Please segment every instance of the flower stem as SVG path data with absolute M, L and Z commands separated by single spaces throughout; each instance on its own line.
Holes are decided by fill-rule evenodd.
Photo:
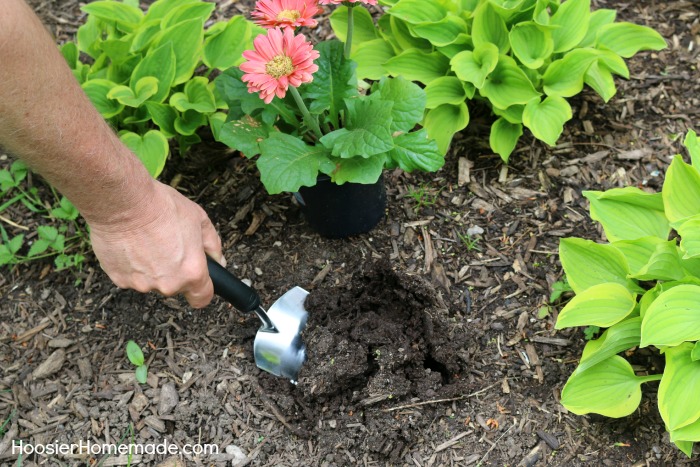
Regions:
M 304 119 L 311 128 L 315 135 L 320 139 L 323 135 L 319 127 L 318 122 L 315 118 L 313 118 L 298 91 L 296 87 L 292 86 L 289 86 L 289 90 L 297 104 L 299 108 L 302 113 Z
M 344 57 L 349 60 L 351 52 L 353 35 L 354 23 L 354 4 L 349 4 L 348 9 L 347 28 L 346 41 L 344 47 Z

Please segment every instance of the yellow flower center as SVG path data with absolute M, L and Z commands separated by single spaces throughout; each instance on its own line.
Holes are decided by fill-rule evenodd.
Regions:
M 275 57 L 266 64 L 266 73 L 276 79 L 280 78 L 279 77 L 291 74 L 294 69 L 292 59 L 288 56 L 282 54 Z
M 294 21 L 298 20 L 301 16 L 301 13 L 297 10 L 283 10 L 279 12 L 277 16 L 277 20 L 287 20 Z

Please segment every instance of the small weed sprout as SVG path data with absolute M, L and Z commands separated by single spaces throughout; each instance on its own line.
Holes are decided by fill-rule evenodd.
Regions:
M 413 188 L 403 196 L 411 199 L 415 201 L 416 204 L 413 209 L 416 213 L 420 211 L 423 207 L 433 206 L 437 203 L 437 198 L 439 195 L 439 189 L 436 193 L 431 191 L 426 184 L 422 184 L 421 187 Z
M 147 379 L 147 366 L 145 362 L 143 353 L 140 347 L 132 340 L 127 342 L 126 349 L 126 354 L 129 361 L 136 367 L 135 374 L 136 380 L 140 383 L 146 383 Z
M 468 251 L 481 251 L 481 248 L 478 243 L 480 239 L 478 236 L 472 236 L 468 234 L 463 234 L 458 232 L 457 234 L 462 243 L 465 245 Z

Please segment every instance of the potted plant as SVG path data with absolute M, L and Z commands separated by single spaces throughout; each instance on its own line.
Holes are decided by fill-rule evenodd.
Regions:
M 342 43 L 337 40 L 327 40 L 313 46 L 304 35 L 295 33 L 295 27 L 314 25 L 313 15 L 320 11 L 315 0 L 260 0 L 253 15 L 268 31 L 254 39 L 254 49 L 242 53 L 246 61 L 238 67 L 227 69 L 216 81 L 217 89 L 228 105 L 228 115 L 218 134 L 219 140 L 250 158 L 255 157 L 262 183 L 270 194 L 290 192 L 295 194 L 311 227 L 326 237 L 343 237 L 369 231 L 383 218 L 386 199 L 382 177 L 383 169 L 398 167 L 407 171 L 420 170 L 435 171 L 443 165 L 445 159 L 424 129 L 414 129 L 424 116 L 426 93 L 417 85 L 402 78 L 384 78 L 370 85 L 357 79 L 355 63 L 349 59 Z

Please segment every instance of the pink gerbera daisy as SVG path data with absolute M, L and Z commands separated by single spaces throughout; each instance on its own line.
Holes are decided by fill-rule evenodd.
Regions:
M 281 28 L 306 26 L 309 27 L 316 26 L 317 22 L 313 18 L 314 15 L 321 13 L 321 9 L 317 5 L 316 0 L 261 0 L 256 3 L 255 9 L 251 14 L 252 17 L 256 18 L 255 22 L 260 25 L 266 28 L 283 27 Z
M 281 98 L 285 96 L 289 85 L 297 87 L 303 83 L 312 81 L 312 75 L 319 67 L 312 62 L 320 55 L 302 34 L 294 35 L 293 28 L 287 28 L 283 30 L 279 28 L 269 29 L 267 35 L 259 35 L 254 41 L 254 50 L 246 50 L 242 55 L 248 60 L 239 66 L 244 73 L 241 79 L 248 84 L 249 93 L 258 92 L 265 103 L 270 103 L 275 95 Z
M 371 5 L 375 5 L 377 4 L 377 0 L 319 0 L 320 4 L 324 5 L 333 4 L 339 4 L 347 2 L 354 3 L 361 3 Z

